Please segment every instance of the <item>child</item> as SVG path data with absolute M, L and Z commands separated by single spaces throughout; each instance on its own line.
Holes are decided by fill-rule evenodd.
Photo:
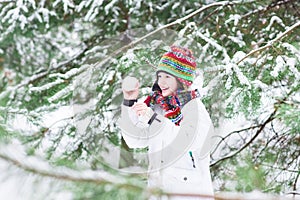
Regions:
M 120 123 L 123 137 L 127 144 L 131 148 L 141 148 L 148 147 L 149 168 L 148 171 L 148 186 L 161 188 L 165 192 L 178 194 L 170 196 L 170 199 L 213 199 L 213 190 L 209 168 L 210 137 L 213 131 L 213 125 L 207 112 L 199 97 L 198 91 L 190 89 L 195 77 L 196 63 L 191 51 L 188 49 L 177 46 L 171 46 L 171 50 L 163 55 L 158 66 L 156 74 L 157 78 L 152 88 L 153 92 L 144 102 L 137 102 L 139 84 L 137 80 L 133 78 L 124 79 L 122 87 L 124 98 Z

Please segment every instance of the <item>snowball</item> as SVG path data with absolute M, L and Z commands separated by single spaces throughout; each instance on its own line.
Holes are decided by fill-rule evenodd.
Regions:
M 138 81 L 135 77 L 127 76 L 123 81 L 122 85 L 122 89 L 125 91 L 130 91 L 134 90 L 138 87 L 139 83 L 138 85 Z

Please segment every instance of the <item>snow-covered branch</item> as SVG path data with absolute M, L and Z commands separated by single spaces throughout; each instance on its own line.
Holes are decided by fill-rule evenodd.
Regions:
M 168 24 L 164 25 L 149 33 L 133 41 L 110 54 L 107 58 L 93 65 L 94 68 L 97 68 L 101 66 L 105 63 L 110 59 L 116 55 L 139 43 L 149 37 L 163 30 L 171 27 L 175 25 L 180 24 L 184 21 L 185 21 L 202 12 L 210 8 L 217 7 L 222 7 L 228 5 L 233 5 L 243 3 L 245 3 L 245 1 L 220 1 L 222 2 L 217 2 L 206 5 L 189 14 L 184 17 L 178 19 Z
M 216 48 L 218 51 L 222 52 L 224 57 L 224 61 L 222 62 L 227 63 L 231 60 L 230 59 L 229 57 L 226 49 L 217 43 L 218 42 L 213 39 L 206 36 L 199 31 L 197 31 L 197 36 L 198 36 L 209 44 Z
M 1 0 L 0 3 L 16 3 L 16 1 L 14 0 Z
M 242 16 L 242 18 L 245 18 L 257 13 L 265 12 L 275 7 L 284 5 L 288 3 L 290 3 L 296 0 L 280 0 L 282 1 L 278 1 L 274 3 L 273 3 L 266 7 L 262 7 L 258 9 L 252 11 Z
M 54 167 L 49 165 L 49 164 L 34 157 L 23 156 L 20 152 L 16 152 L 16 151 L 9 147 L 4 150 L 3 147 L 0 151 L 0 158 L 23 170 L 42 176 L 61 180 L 65 181 L 80 182 L 84 182 L 98 184 L 113 184 L 120 187 L 127 187 L 139 190 L 143 190 L 143 187 L 136 184 L 131 183 L 129 178 L 125 176 L 118 175 L 114 175 L 111 173 L 101 170 L 102 171 L 83 170 L 85 171 L 75 170 L 64 167 Z
M 100 171 L 85 170 L 85 171 L 74 170 L 69 168 L 63 167 L 55 167 L 51 166 L 47 163 L 40 160 L 34 157 L 22 156 L 19 151 L 17 153 L 9 147 L 9 148 L 5 150 L 2 148 L 0 151 L 0 158 L 13 165 L 21 169 L 38 175 L 43 177 L 47 177 L 64 181 L 99 184 L 112 184 L 116 187 L 139 191 L 144 191 L 147 196 L 151 196 L 155 195 L 159 196 L 163 195 L 181 197 L 203 197 L 212 198 L 215 196 L 208 195 L 190 194 L 188 193 L 184 194 L 165 192 L 162 191 L 158 188 L 147 188 L 142 185 L 137 183 L 133 183 L 128 176 L 124 175 L 114 175 L 111 173 L 102 170 Z
M 15 93 L 15 91 L 22 87 L 26 85 L 28 85 L 33 82 L 41 78 L 46 76 L 49 73 L 44 71 L 45 72 L 42 72 L 38 74 L 32 76 L 24 80 L 19 84 L 15 86 L 8 87 L 6 91 L 2 92 L 0 95 L 0 99 L 5 97 L 9 92 L 11 92 Z
M 71 58 L 58 64 L 55 66 L 51 67 L 46 71 L 41 72 L 32 76 L 28 78 L 23 80 L 22 82 L 17 85 L 9 87 L 8 87 L 6 91 L 0 94 L 0 99 L 7 95 L 10 92 L 14 92 L 23 87 L 30 84 L 49 75 L 50 72 L 57 71 L 61 68 L 72 62 L 82 55 L 86 50 L 87 48 L 85 47 L 84 49 L 80 51 L 75 55 Z M 48 85 L 44 88 L 42 89 L 46 89 L 49 87 L 55 85 L 53 82 L 52 85 Z M 70 77 L 75 74 L 71 74 L 73 75 L 69 75 L 66 77 Z M 38 90 L 38 88 L 36 88 L 32 90 Z M 74 71 L 73 69 L 72 72 Z
M 256 53 L 262 51 L 271 47 L 272 47 L 273 44 L 277 42 L 285 36 L 287 35 L 295 29 L 299 27 L 300 25 L 300 21 L 298 21 L 298 22 L 283 32 L 278 35 L 277 37 L 272 40 L 268 42 L 267 43 L 267 44 L 263 46 L 258 48 L 251 51 L 247 54 L 242 59 L 237 62 L 237 66 L 238 65 L 247 58 Z

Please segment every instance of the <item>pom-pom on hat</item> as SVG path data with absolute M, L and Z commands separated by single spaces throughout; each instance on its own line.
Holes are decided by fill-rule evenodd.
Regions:
M 162 71 L 166 72 L 176 77 L 179 81 L 185 85 L 190 86 L 192 83 L 195 77 L 196 64 L 195 59 L 192 53 L 192 51 L 186 48 L 181 47 L 177 46 L 171 46 L 171 50 L 164 54 L 161 59 L 158 66 L 157 72 Z

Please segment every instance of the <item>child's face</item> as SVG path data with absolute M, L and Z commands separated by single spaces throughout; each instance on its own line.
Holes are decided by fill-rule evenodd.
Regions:
M 157 76 L 158 78 L 158 84 L 162 91 L 162 95 L 165 97 L 170 95 L 174 95 L 176 92 L 178 88 L 177 81 L 177 79 L 173 76 L 167 73 L 163 72 L 158 72 Z

